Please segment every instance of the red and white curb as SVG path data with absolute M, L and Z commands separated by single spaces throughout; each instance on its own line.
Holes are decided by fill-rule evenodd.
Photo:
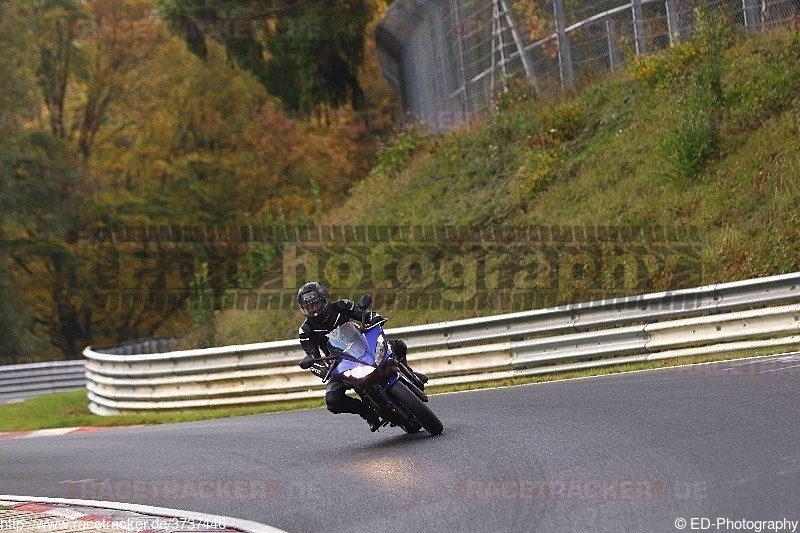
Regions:
M 0 529 L 23 533 L 49 531 L 96 532 L 100 531 L 136 533 L 205 532 L 230 533 L 286 533 L 281 530 L 261 523 L 222 516 L 143 505 L 114 502 L 6 495 L 0 495 Z
M 56 428 L 30 431 L 8 432 L 0 433 L 0 439 L 11 439 L 37 437 L 55 436 L 79 433 L 86 433 L 119 428 L 115 426 L 103 427 L 96 427 L 92 426 L 89 427 Z

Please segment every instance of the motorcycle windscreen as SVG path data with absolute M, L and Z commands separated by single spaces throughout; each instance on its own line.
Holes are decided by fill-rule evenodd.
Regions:
M 362 360 L 368 351 L 367 342 L 358 329 L 352 322 L 347 322 L 334 330 L 328 334 L 328 346 L 331 353 L 337 355 L 344 354 L 350 358 L 358 360 Z

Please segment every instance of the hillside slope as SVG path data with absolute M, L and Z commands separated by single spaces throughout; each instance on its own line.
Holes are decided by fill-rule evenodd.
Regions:
M 333 217 L 340 223 L 376 224 L 559 225 L 686 225 L 699 227 L 708 256 L 709 280 L 729 280 L 794 270 L 800 266 L 797 207 L 800 199 L 800 123 L 800 34 L 784 32 L 736 43 L 721 56 L 722 100 L 711 119 L 718 129 L 717 146 L 703 163 L 683 174 L 675 160 L 682 144 L 691 145 L 692 114 L 692 97 L 680 85 L 692 85 L 700 68 L 694 42 L 639 62 L 612 79 L 600 81 L 563 100 L 536 102 L 524 91 L 507 94 L 497 114 L 462 130 L 436 138 L 412 131 L 385 150 L 377 168 L 352 191 L 349 202 Z M 398 155 L 411 151 L 407 160 Z M 369 212 L 358 209 L 367 203 Z
M 558 99 L 537 100 L 522 86 L 503 95 L 497 112 L 449 134 L 432 135 L 410 128 L 383 149 L 371 174 L 351 190 L 348 201 L 326 219 L 325 224 L 467 226 L 482 228 L 570 226 L 586 248 L 606 239 L 618 252 L 607 272 L 594 273 L 594 286 L 581 286 L 581 264 L 550 257 L 560 274 L 549 273 L 525 254 L 564 255 L 565 248 L 531 240 L 526 248 L 513 248 L 498 261 L 507 267 L 491 281 L 487 257 L 503 246 L 460 248 L 461 257 L 476 257 L 476 262 L 439 263 L 460 243 L 446 243 L 429 257 L 435 271 L 429 285 L 422 282 L 420 269 L 407 271 L 405 286 L 397 275 L 388 293 L 430 294 L 450 289 L 442 271 L 456 281 L 477 264 L 478 292 L 498 287 L 511 294 L 547 292 L 547 298 L 504 300 L 493 293 L 483 300 L 467 297 L 405 305 L 384 305 L 396 325 L 489 314 L 528 308 L 791 272 L 800 269 L 800 123 L 800 33 L 789 30 L 749 39 L 711 21 L 693 41 L 651 57 L 632 60 L 626 70 Z M 651 238 L 587 237 L 591 229 L 609 226 L 635 233 L 639 227 L 665 226 L 691 236 L 688 257 L 677 252 L 672 264 L 665 254 L 648 263 L 654 244 Z M 364 274 L 358 286 L 331 286 L 335 295 L 354 297 L 363 290 L 381 293 Z M 275 338 L 292 334 L 293 316 L 270 321 Z M 640 262 L 631 272 L 624 264 L 628 259 Z M 387 261 L 397 267 L 397 251 Z M 346 268 L 337 276 L 347 278 Z

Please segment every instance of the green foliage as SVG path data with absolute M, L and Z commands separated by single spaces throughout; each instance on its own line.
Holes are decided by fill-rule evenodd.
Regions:
M 663 53 L 633 57 L 628 67 L 632 79 L 641 82 L 646 83 L 652 87 L 659 87 L 671 90 L 688 80 L 691 76 L 702 52 L 694 41 L 690 41 L 683 43 L 675 44 Z
M 23 116 L 30 117 L 34 115 L 35 87 L 34 71 L 35 49 L 25 45 L 33 36 L 33 29 L 28 26 L 15 24 L 20 18 L 33 16 L 31 3 L 19 1 L 5 0 L 0 5 L 0 48 L 3 52 L 0 56 L 0 70 L 3 74 L 0 78 L 0 131 L 6 132 L 20 126 L 19 122 Z
M 28 353 L 31 349 L 28 331 L 29 326 L 25 321 L 26 317 L 20 312 L 17 303 L 17 297 L 15 289 L 11 282 L 8 270 L 4 264 L 0 264 L 0 334 L 0 354 L 4 359 L 13 362 L 15 357 L 21 354 Z
M 555 177 L 566 154 L 561 148 L 546 150 L 532 150 L 525 153 L 516 172 L 515 179 L 511 180 L 508 187 L 510 200 L 522 206 L 538 193 L 544 191 Z
M 282 255 L 284 244 L 276 238 L 273 242 L 263 242 L 256 246 L 248 246 L 244 259 L 246 263 L 247 267 L 244 278 L 240 281 L 240 286 L 247 289 L 258 289 L 277 264 Z M 278 229 L 281 224 L 271 219 L 256 221 L 258 227 L 266 229 Z
M 662 145 L 663 155 L 675 176 L 682 179 L 696 177 L 703 169 L 707 162 L 717 155 L 721 139 L 719 120 L 719 104 L 701 80 L 693 79 L 689 86 L 677 100 L 675 109 L 671 112 L 672 120 L 671 128 L 666 134 Z
M 547 144 L 548 142 L 556 144 L 566 142 L 575 139 L 585 126 L 585 115 L 580 102 L 573 101 L 554 105 L 543 108 L 540 113 L 541 127 L 539 134 L 542 143 Z
M 373 174 L 384 176 L 390 176 L 402 170 L 414 154 L 416 153 L 429 142 L 430 135 L 425 132 L 423 128 L 415 127 L 411 127 L 397 134 L 394 139 L 379 149 L 377 162 L 372 170 Z
M 73 45 L 78 22 L 86 17 L 82 3 L 77 0 L 55 0 L 41 4 L 35 12 L 38 24 L 36 30 L 40 37 L 37 41 L 40 58 L 37 73 L 38 81 L 50 119 L 50 126 L 53 134 L 62 138 L 67 135 L 67 128 L 65 112 L 66 97 L 72 65 L 80 60 L 80 50 Z
M 725 92 L 726 103 L 729 109 L 731 131 L 745 134 L 752 129 L 760 127 L 764 121 L 776 116 L 794 104 L 800 83 L 800 32 L 795 31 L 788 34 L 780 32 L 766 40 L 746 44 L 749 53 L 738 54 L 731 61 L 729 82 Z M 754 69 L 758 70 L 759 76 L 751 75 Z
M 707 85 L 714 93 L 715 98 L 722 99 L 721 81 L 724 51 L 734 43 L 735 33 L 731 21 L 718 11 L 709 11 L 705 8 L 695 8 L 693 14 L 695 25 L 694 32 L 688 41 L 675 44 L 662 53 L 634 57 L 629 63 L 628 71 L 632 79 L 671 92 L 694 79 L 701 78 L 701 82 Z
M 77 157 L 71 153 L 65 141 L 52 134 L 34 131 L 20 134 L 4 146 L 6 155 L 14 154 L 6 166 L 7 180 L 0 196 L 0 208 L 5 214 L 3 227 L 8 256 L 11 260 L 9 268 L 20 296 L 36 313 L 35 320 L 24 320 L 30 329 L 25 334 L 47 339 L 67 358 L 77 358 L 89 332 L 90 311 L 84 299 L 85 293 L 79 275 L 79 261 L 74 249 L 65 239 L 66 229 L 76 227 L 78 213 L 82 206 L 75 193 L 83 173 Z
M 204 58 L 208 52 L 207 43 L 198 24 L 205 20 L 249 19 L 253 24 L 251 34 L 229 39 L 219 35 L 210 36 L 224 45 L 228 56 L 236 65 L 252 73 L 270 93 L 278 97 L 286 108 L 309 112 L 321 105 L 336 107 L 351 104 L 358 109 L 365 98 L 358 76 L 364 57 L 365 29 L 374 16 L 374 6 L 366 0 L 327 0 L 297 3 L 284 0 L 245 3 L 210 0 L 199 2 L 195 0 L 162 0 L 161 7 L 170 27 L 175 34 L 183 37 L 191 51 Z
M 733 30 L 731 21 L 718 12 L 705 12 L 695 8 L 694 12 L 696 23 L 695 31 L 693 38 L 700 52 L 700 62 L 697 71 L 694 76 L 700 85 L 710 92 L 714 102 L 718 105 L 723 105 L 722 75 L 725 67 L 724 56 L 725 51 L 733 44 Z
M 654 69 L 650 79 L 662 84 L 669 82 L 673 87 L 678 86 L 678 97 L 669 117 L 673 125 L 665 134 L 662 148 L 665 158 L 671 167 L 673 175 L 682 179 L 696 177 L 710 160 L 716 158 L 721 140 L 720 122 L 724 104 L 722 81 L 724 66 L 724 51 L 730 46 L 732 34 L 729 23 L 720 16 L 695 9 L 696 29 L 691 41 L 685 46 L 675 47 L 664 54 L 663 68 Z
M 209 279 L 208 263 L 203 263 L 199 271 L 195 276 L 190 286 L 190 293 L 187 303 L 187 308 L 192 321 L 192 335 L 195 338 L 189 339 L 194 348 L 208 348 L 216 345 L 215 306 L 215 295 Z
M 512 78 L 504 80 L 506 91 L 500 91 L 495 94 L 495 104 L 498 111 L 506 110 L 523 102 L 534 102 L 537 98 L 535 91 L 528 81 L 524 79 Z
M 208 49 L 205 38 L 199 38 L 203 34 L 193 17 L 199 18 L 204 16 L 211 21 L 215 16 L 215 11 L 211 11 L 205 6 L 205 2 L 187 2 L 164 0 L 158 0 L 158 6 L 167 27 L 174 34 L 183 38 L 187 48 L 192 53 L 203 59 L 207 57 Z
M 357 74 L 363 62 L 364 44 L 364 32 L 373 15 L 370 4 L 365 0 L 323 0 L 299 3 L 278 15 L 274 31 L 267 37 L 266 46 L 269 56 L 265 78 L 266 87 L 281 99 L 288 108 L 309 111 L 322 104 L 337 107 L 350 103 L 356 108 L 360 108 L 364 98 Z

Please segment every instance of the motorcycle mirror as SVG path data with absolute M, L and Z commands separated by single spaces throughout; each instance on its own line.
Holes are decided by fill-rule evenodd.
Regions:
M 364 294 L 361 299 L 360 299 L 358 304 L 361 308 L 365 310 L 369 308 L 372 302 L 372 297 L 368 294 Z

